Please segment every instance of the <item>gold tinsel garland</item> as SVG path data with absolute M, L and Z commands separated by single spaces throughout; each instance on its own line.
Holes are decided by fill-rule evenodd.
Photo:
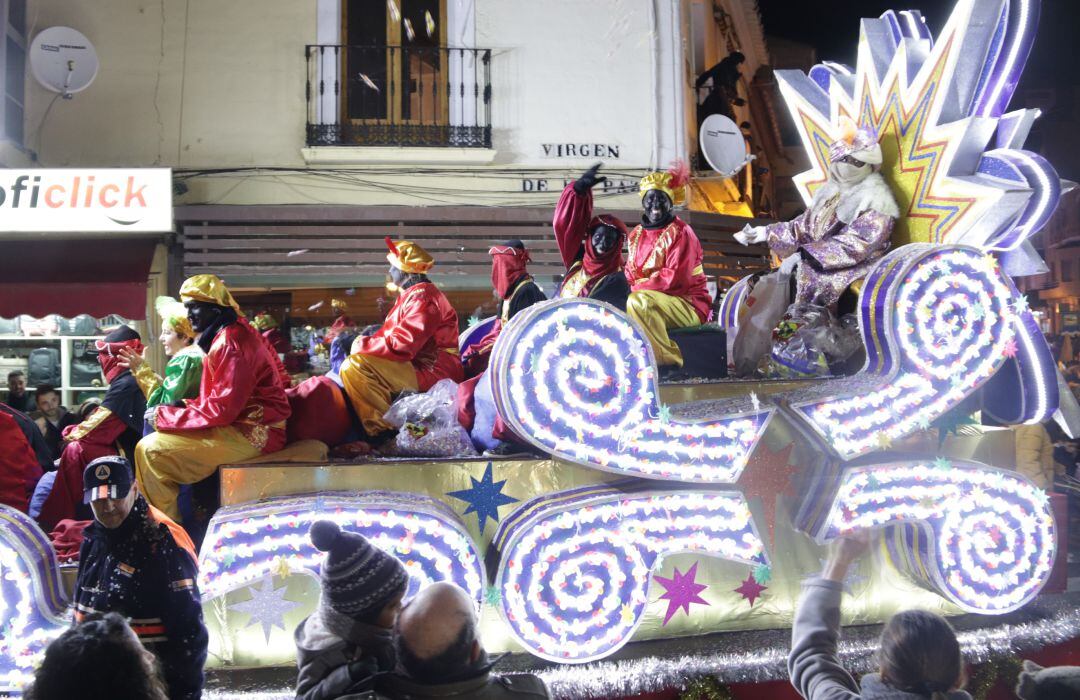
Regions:
M 680 700 L 734 700 L 734 696 L 731 690 L 712 675 L 699 678 L 690 683 L 680 695 Z

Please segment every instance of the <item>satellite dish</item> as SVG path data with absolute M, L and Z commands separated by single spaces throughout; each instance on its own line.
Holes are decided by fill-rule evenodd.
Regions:
M 713 114 L 706 118 L 702 124 L 699 135 L 700 149 L 710 167 L 724 177 L 731 177 L 755 157 L 748 154 L 746 143 L 739 127 L 729 118 L 720 114 Z
M 68 27 L 58 26 L 43 30 L 34 38 L 30 48 L 29 55 L 32 72 L 36 80 L 45 88 L 69 98 L 73 94 L 86 89 L 96 77 L 99 65 L 95 49 L 86 37 L 76 30 Z

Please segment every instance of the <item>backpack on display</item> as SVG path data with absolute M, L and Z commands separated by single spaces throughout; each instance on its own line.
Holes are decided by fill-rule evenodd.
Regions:
M 87 314 L 81 314 L 68 320 L 57 315 L 56 319 L 60 334 L 66 336 L 92 336 L 97 334 L 97 322 L 93 317 Z
M 72 341 L 72 358 L 70 368 L 70 380 L 69 385 L 74 387 L 104 386 L 104 380 L 101 367 L 93 341 L 78 341 Z
M 60 351 L 55 348 L 39 348 L 33 350 L 29 353 L 27 375 L 27 385 L 32 387 L 45 384 L 57 386 L 61 385 Z

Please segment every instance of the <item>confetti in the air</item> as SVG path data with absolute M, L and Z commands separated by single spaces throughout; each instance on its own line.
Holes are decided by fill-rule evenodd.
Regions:
M 358 73 L 358 77 L 369 87 L 379 93 L 379 89 L 376 85 L 366 74 L 362 73 Z
M 408 40 L 411 41 L 415 38 L 415 32 L 411 22 L 408 18 L 404 18 L 404 26 Z
M 427 36 L 429 37 L 433 36 L 436 26 L 435 22 L 430 12 L 431 11 L 425 11 L 425 20 Z
M 287 253 L 287 257 L 295 257 L 309 252 L 309 249 L 300 249 L 298 250 L 292 250 Z
M 401 19 L 401 15 L 398 7 L 395 0 L 387 0 L 387 7 L 392 19 L 395 23 Z
M 344 293 L 349 296 L 353 296 L 356 292 L 356 288 L 347 288 Z
M 324 301 L 319 301 L 307 307 L 309 311 L 315 311 L 319 309 L 324 305 Z

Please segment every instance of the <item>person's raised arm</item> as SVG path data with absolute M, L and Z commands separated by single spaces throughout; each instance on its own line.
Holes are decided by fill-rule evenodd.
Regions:
M 852 676 L 841 664 L 837 654 L 840 629 L 840 617 L 842 585 L 850 567 L 868 548 L 869 534 L 864 532 L 834 542 L 820 576 L 805 582 L 792 630 L 792 647 L 788 661 L 791 683 L 806 700 L 859 700 L 859 688 Z
M 584 253 L 583 247 L 585 238 L 588 234 L 588 225 L 593 215 L 593 200 L 591 188 L 597 184 L 606 181 L 606 177 L 597 175 L 602 163 L 596 163 L 583 173 L 578 179 L 566 186 L 556 206 L 553 221 L 553 228 L 565 267 L 569 269 Z

